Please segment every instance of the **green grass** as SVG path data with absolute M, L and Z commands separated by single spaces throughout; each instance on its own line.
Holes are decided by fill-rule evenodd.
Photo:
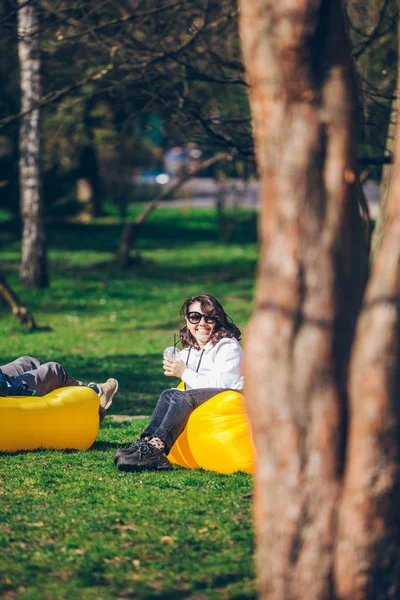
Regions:
M 251 477 L 242 473 L 226 476 L 201 470 L 189 471 L 178 467 L 171 473 L 120 474 L 111 462 L 115 449 L 138 437 L 147 419 L 117 423 L 106 417 L 94 446 L 87 452 L 42 451 L 0 454 L 0 598 L 28 600 L 75 598 L 89 599 L 142 598 L 246 599 L 255 597 L 251 505 Z M 112 262 L 117 248 L 121 225 L 110 217 L 88 225 L 52 223 L 49 234 L 51 286 L 48 290 L 23 290 L 17 281 L 20 254 L 19 224 L 7 221 L 0 225 L 0 260 L 8 279 L 41 325 L 50 325 L 51 331 L 28 332 L 10 315 L 7 305 L 0 305 L 1 364 L 21 354 L 32 354 L 43 360 L 59 360 L 77 379 L 101 381 L 112 375 L 120 381 L 120 390 L 110 412 L 115 414 L 150 415 L 160 392 L 173 383 L 162 375 L 161 356 L 163 348 L 173 342 L 173 333 L 179 330 L 178 310 L 188 295 L 205 291 L 218 297 L 236 322 L 244 327 L 250 314 L 257 249 L 255 215 L 249 212 L 236 213 L 237 222 L 232 243 L 223 246 L 216 241 L 215 215 L 211 210 L 159 209 L 145 224 L 138 245 L 143 261 L 127 271 L 118 270 Z

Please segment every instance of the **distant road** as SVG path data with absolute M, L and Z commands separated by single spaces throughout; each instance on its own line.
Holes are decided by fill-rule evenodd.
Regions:
M 184 185 L 178 193 L 176 199 L 163 202 L 161 205 L 166 207 L 171 206 L 182 207 L 187 206 L 204 208 L 214 206 L 218 190 L 218 186 L 215 179 L 209 178 L 195 178 Z M 234 206 L 257 209 L 259 208 L 259 198 L 258 200 L 259 186 L 258 181 L 254 180 L 246 184 L 243 180 L 229 179 L 224 182 L 224 193 L 226 206 Z M 363 188 L 369 206 L 371 217 L 375 219 L 379 211 L 379 195 L 380 191 L 379 184 L 373 181 L 367 181 Z

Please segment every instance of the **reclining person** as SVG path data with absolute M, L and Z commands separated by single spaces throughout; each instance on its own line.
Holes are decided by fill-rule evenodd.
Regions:
M 43 396 L 59 388 L 73 386 L 85 386 L 82 382 L 75 379 L 68 373 L 62 365 L 56 362 L 48 362 L 41 365 L 38 359 L 28 356 L 22 356 L 11 362 L 0 367 L 0 396 Z M 117 380 L 113 378 L 109 378 L 106 382 L 101 384 L 95 383 L 90 383 L 86 386 L 94 390 L 98 395 L 100 399 L 100 406 L 99 410 L 100 422 L 104 419 L 106 412 L 111 405 L 115 394 L 118 389 L 118 384 Z

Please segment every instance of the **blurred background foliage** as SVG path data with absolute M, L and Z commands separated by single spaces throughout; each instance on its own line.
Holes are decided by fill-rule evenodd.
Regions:
M 123 215 L 127 203 L 143 197 L 143 189 L 137 186 L 137 174 L 165 172 L 165 153 L 178 146 L 186 152 L 187 146 L 200 148 L 203 159 L 222 148 L 232 153 L 236 159 L 223 165 L 222 170 L 227 175 L 239 177 L 254 173 L 251 125 L 237 26 L 237 5 L 231 0 L 222 0 L 217 3 L 206 0 L 120 0 L 97 2 L 93 0 L 30 0 L 36 4 L 39 15 L 42 58 L 42 84 L 43 190 L 47 214 L 61 216 L 74 215 L 82 210 L 82 203 L 90 203 L 89 217 L 104 213 L 104 202 L 111 202 Z M 382 164 L 390 153 L 387 137 L 397 73 L 397 3 L 393 0 L 347 0 L 346 6 L 357 71 L 362 120 L 360 135 L 360 154 L 364 178 L 380 179 Z M 19 72 L 17 48 L 17 0 L 3 0 L 0 6 L 0 165 L 0 205 L 14 216 L 18 215 L 18 154 Z M 204 174 L 214 176 L 215 170 Z
M 42 82 L 43 192 L 48 210 L 58 212 L 63 205 L 66 212 L 77 210 L 74 201 L 91 196 L 94 200 L 94 216 L 101 214 L 103 198 L 115 194 L 117 204 L 127 194 L 134 198 L 133 177 L 136 172 L 162 170 L 164 152 L 176 145 L 201 145 L 203 157 L 223 146 L 251 158 L 252 154 L 249 113 L 236 29 L 236 8 L 232 2 L 211 3 L 202 1 L 154 2 L 102 2 L 82 1 L 50 2 L 38 0 L 42 57 Z M 14 214 L 18 213 L 18 129 L 19 89 L 15 1 L 7 0 L 0 6 L 0 21 L 2 53 L 0 75 L 3 92 L 0 98 L 0 178 L 2 204 Z

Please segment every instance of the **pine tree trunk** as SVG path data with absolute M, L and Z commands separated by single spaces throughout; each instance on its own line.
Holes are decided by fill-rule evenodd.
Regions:
M 257 567 L 260 598 L 272 600 L 330 599 L 334 597 L 334 554 L 338 500 L 340 494 L 346 444 L 347 408 L 346 382 L 347 368 L 356 320 L 368 273 L 368 250 L 357 198 L 356 135 L 354 128 L 357 116 L 350 51 L 340 4 L 335 0 L 282 0 L 274 4 L 267 0 L 240 0 L 240 29 L 244 59 L 249 82 L 258 168 L 261 181 L 261 245 L 254 311 L 247 331 L 245 354 L 246 398 L 258 459 L 255 487 L 255 520 L 257 543 Z
M 44 287 L 48 285 L 47 259 L 46 242 L 42 203 L 40 161 L 41 152 L 40 129 L 40 109 L 38 105 L 41 97 L 39 24 L 37 17 L 37 9 L 35 1 L 28 3 L 24 0 L 18 0 L 19 5 L 18 16 L 18 47 L 20 66 L 21 111 L 28 113 L 21 118 L 20 133 L 20 201 L 23 230 L 22 237 L 21 282 L 28 287 Z

